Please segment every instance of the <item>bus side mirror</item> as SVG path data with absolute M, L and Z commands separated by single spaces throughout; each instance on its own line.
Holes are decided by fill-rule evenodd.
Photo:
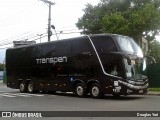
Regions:
M 146 64 L 151 64 L 156 63 L 155 59 L 152 57 L 147 55 L 143 57 L 145 58 L 143 59 L 146 59 Z

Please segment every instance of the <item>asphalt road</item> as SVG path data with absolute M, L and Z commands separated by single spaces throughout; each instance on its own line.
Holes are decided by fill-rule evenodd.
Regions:
M 89 97 L 85 98 L 79 98 L 70 93 L 68 94 L 64 93 L 50 94 L 44 93 L 32 94 L 28 94 L 24 93 L 24 94 L 20 93 L 19 90 L 12 89 L 8 88 L 4 85 L 0 84 L 0 111 L 138 111 L 160 111 L 160 96 L 145 95 L 141 95 L 123 96 L 119 98 L 114 98 L 111 96 L 107 95 L 102 99 L 94 99 Z M 44 120 L 50 119 L 54 119 L 59 120 L 63 119 L 72 120 L 81 120 L 85 119 L 90 120 L 94 119 L 95 120 L 99 120 L 104 119 L 104 120 L 108 119 L 112 120 L 117 119 L 117 117 L 95 117 L 91 117 L 87 116 L 89 117 L 75 117 L 77 118 L 71 117 L 72 118 L 68 117 L 59 118 L 61 117 L 53 118 L 45 118 L 46 119 Z M 123 118 L 123 117 L 118 118 L 120 120 L 130 120 L 137 119 L 142 120 L 147 118 L 133 116 L 135 117 L 127 117 Z M 147 119 L 152 120 L 156 119 L 158 120 L 160 118 L 154 117 L 155 118 L 148 117 Z M 45 119 L 43 118 L 33 118 L 36 119 L 40 119 L 38 120 Z M 13 119 L 17 120 L 17 118 L 10 118 L 11 120 Z M 29 118 L 23 118 L 24 120 L 27 119 L 31 119 Z M 157 116 L 160 117 L 160 114 Z

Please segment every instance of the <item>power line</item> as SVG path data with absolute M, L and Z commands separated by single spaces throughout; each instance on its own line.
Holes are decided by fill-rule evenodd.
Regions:
M 9 42 L 5 44 L 1 45 L 0 43 L 0 46 L 4 46 L 13 44 L 13 41 L 12 41 L 10 42 Z M 34 39 L 31 41 L 35 41 L 40 39 L 38 38 Z M 48 35 L 45 35 L 40 38 L 43 38 L 47 36 Z M 37 37 L 38 37 L 38 36 L 37 35 Z M 23 38 L 23 40 L 24 40 L 24 39 Z M 28 40 L 28 39 L 27 38 L 27 40 Z M 9 46 L 9 48 L 10 48 L 10 47 Z
M 21 38 L 7 42 L 3 44 L 0 44 L 0 48 L 2 46 L 3 47 L 4 46 L 13 44 L 13 41 L 22 40 L 24 40 L 24 38 Z M 29 38 L 25 37 L 25 39 L 35 41 L 41 39 L 36 35 L 34 36 Z M 74 31 L 72 32 L 61 32 L 63 33 L 58 32 L 57 34 L 72 34 L 77 33 L 82 33 L 79 31 Z M 47 37 L 46 33 L 43 33 L 43 37 L 42 35 L 41 38 Z M 36 39 L 31 39 L 31 38 L 35 38 Z M 52 35 L 56 35 L 56 34 L 52 34 Z M 69 30 L 68 29 L 68 31 L 69 31 Z
M 49 11 L 48 22 L 48 42 L 50 42 L 51 30 L 51 6 L 55 4 L 55 3 L 52 2 L 47 0 L 40 0 L 46 3 L 48 3 L 49 7 Z
M 24 34 L 21 35 L 24 37 L 15 38 L 17 37 L 12 37 L 1 41 L 1 45 L 0 43 L 1 46 L 4 45 L 11 43 L 16 40 L 16 41 L 21 40 L 28 39 L 32 39 L 37 37 L 37 32 L 31 34 L 26 36 L 23 36 L 24 35 L 28 33 L 30 33 L 28 32 Z M 47 33 L 43 33 L 41 34 L 45 34 Z
M 12 37 L 0 40 L 0 42 L 5 42 L 10 40 L 17 39 L 17 37 L 23 36 L 31 32 L 25 32 L 27 33 L 18 34 L 20 35 L 12 36 Z
M 30 9 L 26 8 L 25 10 L 23 7 L 22 11 L 18 11 L 12 15 L 9 15 L 4 18 L 5 17 L 1 16 L 0 21 L 0 25 L 1 27 L 0 28 L 2 28 L 1 24 L 2 25 L 5 26 L 3 25 L 7 26 L 11 25 L 17 22 L 18 22 L 19 18 L 25 18 L 26 14 L 28 15 L 32 15 L 29 13 L 33 12 L 31 13 L 35 12 L 32 10 L 35 9 L 35 5 L 33 4 L 36 4 L 36 0 L 35 2 L 31 4 Z

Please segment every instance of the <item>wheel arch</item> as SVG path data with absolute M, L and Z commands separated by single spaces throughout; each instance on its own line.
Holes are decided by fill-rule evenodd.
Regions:
M 92 80 L 88 80 L 87 85 L 87 90 L 88 92 L 92 84 L 97 83 L 101 88 L 101 85 L 99 81 L 94 79 L 90 79 Z
M 84 81 L 80 79 L 75 79 L 72 84 L 73 91 L 74 91 L 77 84 L 80 83 L 84 84 L 85 85 Z
M 23 82 L 25 82 L 21 79 L 19 80 L 18 78 L 18 85 L 17 86 L 19 90 L 20 86 L 20 83 Z
M 26 86 L 30 81 L 33 81 L 30 79 L 24 79 L 26 80 L 22 79 L 18 79 L 18 89 L 21 82 L 25 83 Z

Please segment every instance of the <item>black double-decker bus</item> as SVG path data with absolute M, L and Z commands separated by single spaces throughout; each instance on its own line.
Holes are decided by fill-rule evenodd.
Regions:
M 75 93 L 78 97 L 83 97 L 89 93 L 93 98 L 97 98 L 101 97 L 105 94 L 112 94 L 115 96 L 133 94 L 143 94 L 147 92 L 148 85 L 148 81 L 147 77 L 142 74 L 146 67 L 146 60 L 143 56 L 142 52 L 140 48 L 134 41 L 132 38 L 126 36 L 111 34 L 99 34 L 93 35 L 85 36 L 74 38 L 31 45 L 14 48 L 6 49 L 6 64 L 7 86 L 11 88 L 20 89 L 20 92 L 27 92 L 32 93 L 38 91 L 56 91 L 71 92 Z

